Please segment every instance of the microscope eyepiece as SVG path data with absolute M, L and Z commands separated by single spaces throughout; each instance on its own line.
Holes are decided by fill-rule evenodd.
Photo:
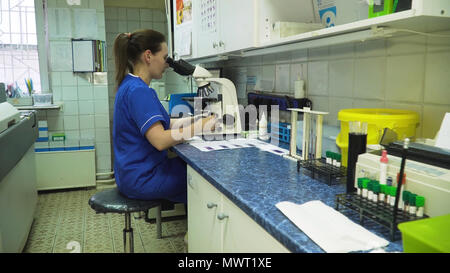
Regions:
M 170 67 L 174 69 L 174 71 L 180 75 L 184 76 L 188 76 L 193 74 L 195 69 L 195 66 L 193 66 L 187 62 L 181 59 L 180 59 L 176 61 L 171 58 L 172 57 L 167 57 L 166 61 Z

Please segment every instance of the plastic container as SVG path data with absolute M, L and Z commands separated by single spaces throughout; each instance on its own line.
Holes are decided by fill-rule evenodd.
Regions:
M 337 146 L 341 149 L 342 159 L 342 165 L 347 167 L 348 153 L 348 147 L 349 121 L 359 121 L 368 123 L 367 136 L 367 145 L 378 144 L 383 136 L 384 128 L 388 128 L 396 132 L 399 140 L 402 140 L 407 137 L 413 140 L 416 134 L 416 128 L 419 121 L 419 116 L 415 111 L 392 109 L 344 109 L 338 112 L 338 118 L 341 122 L 341 130 L 336 139 Z
M 52 105 L 52 94 L 34 94 L 32 95 L 33 99 L 33 105 L 36 106 L 47 106 Z
M 450 253 L 450 214 L 446 215 L 409 222 L 401 223 L 397 226 L 402 233 L 403 247 L 405 253 Z

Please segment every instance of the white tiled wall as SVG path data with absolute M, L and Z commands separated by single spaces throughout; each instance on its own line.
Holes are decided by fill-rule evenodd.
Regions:
M 391 108 L 413 110 L 420 114 L 420 123 L 415 136 L 434 138 L 440 126 L 445 112 L 450 112 L 450 38 L 436 37 L 428 37 L 421 35 L 409 35 L 399 37 L 305 50 L 244 58 L 237 60 L 205 64 L 205 67 L 212 67 L 223 66 L 225 75 L 235 83 L 240 103 L 246 103 L 246 92 L 256 90 L 254 85 L 241 86 L 237 84 L 238 78 L 234 71 L 238 70 L 265 82 L 273 82 L 274 89 L 270 92 L 294 95 L 294 82 L 298 76 L 305 81 L 307 95 L 313 102 L 313 108 L 331 113 L 325 118 L 325 122 L 332 125 L 339 126 L 337 115 L 339 110 L 347 108 Z M 436 33 L 450 35 L 450 31 Z M 247 90 L 238 90 L 243 88 Z
M 39 111 L 38 115 L 40 119 L 47 119 L 49 128 L 49 137 L 55 132 L 65 132 L 67 140 L 77 140 L 90 139 L 95 143 L 97 164 L 96 165 L 97 172 L 107 172 L 111 170 L 111 152 L 110 147 L 111 139 L 109 133 L 104 133 L 102 130 L 109 132 L 109 120 L 104 118 L 109 112 L 107 89 L 107 85 L 94 85 L 90 79 L 92 75 L 88 73 L 72 73 L 71 37 L 59 37 L 53 33 L 49 33 L 49 56 L 65 56 L 64 59 L 53 59 L 50 61 L 49 78 L 55 102 L 59 101 L 63 102 L 63 106 L 62 110 L 55 110 Z M 97 17 L 97 37 L 88 37 L 105 41 L 105 29 L 103 0 L 83 0 L 79 6 L 69 6 L 65 0 L 48 0 L 47 8 L 60 8 L 71 15 L 75 9 L 95 9 Z M 57 24 L 50 16 L 48 26 Z M 76 32 L 77 25 L 72 23 L 72 33 Z M 49 27 L 50 31 L 58 29 Z

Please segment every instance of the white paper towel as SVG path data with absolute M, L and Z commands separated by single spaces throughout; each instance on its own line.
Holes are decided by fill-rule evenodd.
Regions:
M 314 200 L 300 205 L 291 202 L 285 201 L 277 203 L 276 207 L 284 214 L 300 229 L 326 252 L 337 253 L 345 253 L 355 251 L 365 251 L 386 246 L 390 243 L 388 241 L 376 235 L 359 225 L 355 223 L 339 212 L 318 200 Z

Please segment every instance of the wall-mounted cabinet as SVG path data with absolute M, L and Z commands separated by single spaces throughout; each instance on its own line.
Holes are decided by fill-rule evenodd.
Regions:
M 197 42 L 197 58 L 257 47 L 256 15 L 257 1 L 253 0 L 241 1 L 243 0 L 229 0 L 225 1 L 213 0 L 202 0 L 200 1 L 194 1 L 194 29 L 198 33 Z
M 410 31 L 416 31 L 428 33 L 450 29 L 450 1 L 446 0 L 412 0 L 410 9 L 382 16 L 359 20 L 330 27 L 275 39 L 270 36 L 270 29 L 275 22 L 292 21 L 308 23 L 316 23 L 321 21 L 317 6 L 313 5 L 317 1 L 296 1 L 290 0 L 282 1 L 264 0 L 239 1 L 235 0 L 220 1 L 216 0 L 193 1 L 192 12 L 192 54 L 180 57 L 191 60 L 196 63 L 214 60 L 209 58 L 224 55 L 237 55 L 245 57 L 305 48 L 309 48 L 389 37 Z M 184 43 L 179 39 L 177 43 Z M 294 16 L 297 11 L 298 17 Z

